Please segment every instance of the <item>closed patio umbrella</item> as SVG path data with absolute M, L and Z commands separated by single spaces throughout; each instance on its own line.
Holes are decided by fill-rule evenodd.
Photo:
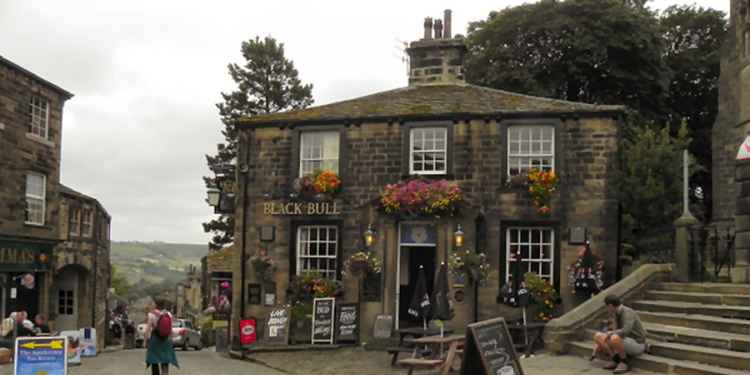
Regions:
M 433 306 L 432 310 L 432 318 L 442 320 L 440 321 L 450 320 L 452 316 L 450 309 L 448 294 L 449 292 L 449 286 L 447 272 L 447 265 L 443 262 L 439 268 L 438 273 L 433 290 L 432 302 Z M 443 334 L 443 326 L 441 326 L 441 337 Z
M 424 328 L 427 329 L 427 320 L 431 318 L 432 306 L 426 284 L 426 277 L 424 267 L 420 265 L 417 282 L 413 296 L 407 312 L 416 318 L 422 317 Z

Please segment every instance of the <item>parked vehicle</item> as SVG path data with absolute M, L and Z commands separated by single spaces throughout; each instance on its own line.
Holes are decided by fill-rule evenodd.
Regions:
M 192 322 L 184 319 L 174 319 L 172 325 L 172 342 L 175 347 L 180 347 L 184 350 L 188 350 L 189 347 L 194 347 L 197 351 L 202 349 L 201 333 L 193 327 Z

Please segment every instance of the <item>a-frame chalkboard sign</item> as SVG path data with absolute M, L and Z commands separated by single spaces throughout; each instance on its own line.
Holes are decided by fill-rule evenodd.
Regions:
M 465 350 L 461 373 L 463 375 L 476 375 L 480 374 L 491 375 L 524 375 L 518 356 L 516 352 L 505 321 L 502 317 L 467 325 L 466 333 Z

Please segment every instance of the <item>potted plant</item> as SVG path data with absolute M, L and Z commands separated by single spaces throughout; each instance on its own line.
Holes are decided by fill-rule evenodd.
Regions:
M 542 322 L 546 322 L 553 318 L 555 314 L 557 306 L 559 302 L 559 296 L 554 288 L 548 280 L 541 278 L 537 273 L 529 272 L 524 275 L 524 281 L 523 285 L 527 290 L 536 310 L 532 315 L 534 319 Z
M 348 258 L 344 263 L 345 273 L 354 277 L 360 278 L 364 278 L 372 274 L 379 274 L 382 270 L 382 259 L 376 254 L 370 251 L 357 251 Z
M 379 203 L 381 209 L 388 214 L 410 217 L 452 215 L 457 211 L 458 205 L 462 200 L 461 192 L 457 183 L 444 180 L 428 181 L 421 179 L 414 179 L 406 182 L 386 185 L 385 189 L 381 192 Z

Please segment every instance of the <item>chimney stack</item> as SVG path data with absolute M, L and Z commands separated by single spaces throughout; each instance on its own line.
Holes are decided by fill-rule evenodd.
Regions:
M 443 38 L 446 39 L 450 39 L 452 38 L 452 34 L 451 25 L 452 27 L 451 10 L 447 8 L 444 12 L 444 17 L 443 21 L 444 25 Z
M 424 21 L 424 35 L 423 40 L 431 40 L 432 38 L 432 33 L 433 21 L 431 17 L 427 17 Z
M 437 39 L 442 39 L 443 37 L 443 27 L 442 20 L 438 19 L 434 21 L 434 38 Z

